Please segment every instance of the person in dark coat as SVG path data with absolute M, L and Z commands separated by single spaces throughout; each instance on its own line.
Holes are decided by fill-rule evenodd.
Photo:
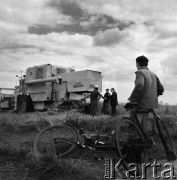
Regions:
M 103 105 L 103 113 L 106 115 L 110 114 L 109 113 L 110 97 L 112 95 L 109 93 L 109 89 L 106 89 L 106 93 L 104 95 L 103 100 L 104 98 Z
M 91 107 L 90 114 L 94 116 L 95 115 L 97 114 L 98 108 L 98 103 L 99 99 L 103 96 L 99 93 L 98 89 L 98 85 L 96 85 L 95 84 L 94 89 L 91 93 L 90 99 L 91 101 Z
M 116 116 L 116 107 L 118 104 L 117 94 L 114 88 L 111 88 L 112 95 L 110 97 L 110 103 L 112 110 L 112 116 Z

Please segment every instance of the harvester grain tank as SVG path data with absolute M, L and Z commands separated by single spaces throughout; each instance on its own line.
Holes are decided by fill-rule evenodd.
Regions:
M 20 80 L 20 85 L 16 87 L 15 94 L 15 106 L 14 110 L 21 112 L 26 112 L 32 110 L 56 110 L 64 108 L 83 108 L 86 101 L 88 97 L 90 92 L 94 89 L 94 85 L 98 84 L 100 92 L 102 89 L 102 79 L 101 72 L 89 70 L 77 71 L 76 72 L 74 67 L 68 67 L 68 68 L 60 66 L 56 66 L 49 64 L 46 64 L 38 66 L 30 67 L 26 70 L 26 74 L 24 78 Z

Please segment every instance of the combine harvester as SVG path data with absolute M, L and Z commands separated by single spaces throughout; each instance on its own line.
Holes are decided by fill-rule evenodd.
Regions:
M 99 91 L 102 91 L 102 79 L 101 72 L 89 70 L 77 71 L 73 67 L 67 68 L 53 65 L 49 64 L 44 65 L 30 67 L 26 70 L 26 74 L 19 82 L 19 86 L 15 86 L 14 101 L 14 110 L 22 113 L 35 110 L 41 111 L 46 110 L 55 110 L 76 108 L 77 109 L 84 109 L 85 105 L 87 104 L 87 100 L 91 91 L 94 89 L 94 85 L 99 85 Z

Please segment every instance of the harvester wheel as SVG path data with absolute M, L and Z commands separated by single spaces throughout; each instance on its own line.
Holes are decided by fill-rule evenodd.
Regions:
M 30 96 L 24 95 L 19 95 L 18 98 L 18 102 L 17 100 L 18 105 L 17 103 L 18 112 L 20 113 L 24 113 L 32 110 L 32 102 Z

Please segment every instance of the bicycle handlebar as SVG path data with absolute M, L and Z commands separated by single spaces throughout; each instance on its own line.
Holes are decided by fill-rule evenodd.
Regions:
M 138 104 L 137 103 L 129 102 L 125 104 L 124 108 L 127 109 L 132 109 L 138 107 Z
M 132 110 L 130 111 L 135 110 L 135 113 L 147 113 L 151 112 L 155 115 L 156 114 L 154 110 L 155 109 L 146 109 L 142 110 L 144 109 L 139 109 L 138 106 L 138 104 L 134 102 L 129 102 L 125 104 L 124 108 L 127 110 Z

